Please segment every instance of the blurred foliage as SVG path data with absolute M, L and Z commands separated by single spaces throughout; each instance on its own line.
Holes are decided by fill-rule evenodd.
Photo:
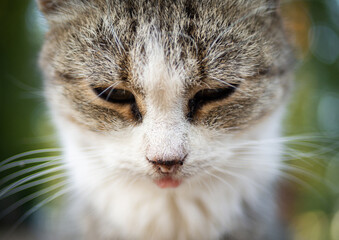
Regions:
M 338 219 L 339 213 L 339 150 L 338 145 L 339 135 L 339 1 L 329 0 L 309 0 L 307 1 L 282 1 L 282 6 L 290 28 L 295 34 L 295 41 L 299 52 L 300 62 L 296 72 L 296 89 L 289 108 L 289 113 L 285 123 L 286 135 L 298 136 L 308 135 L 310 140 L 293 146 L 296 153 L 290 164 L 297 167 L 300 171 L 294 174 L 298 181 L 291 181 L 294 189 L 294 201 L 290 202 L 293 214 L 290 218 L 291 230 L 295 232 L 295 240 L 339 240 L 339 223 Z
M 339 240 L 339 157 L 338 144 L 339 120 L 339 0 L 281 0 L 282 12 L 286 19 L 286 27 L 291 33 L 291 41 L 295 43 L 300 61 L 296 73 L 296 89 L 290 104 L 286 123 L 285 135 L 311 137 L 309 141 L 290 146 L 298 153 L 289 162 L 301 171 L 293 173 L 297 181 L 291 179 L 291 184 L 287 186 L 286 199 L 283 197 L 287 217 L 296 240 Z M 38 53 L 42 42 L 44 25 L 33 0 L 0 0 L 0 22 L 1 26 L 0 49 L 0 107 L 1 111 L 0 124 L 0 161 L 16 154 L 34 149 L 40 149 L 56 146 L 41 89 L 42 84 L 37 65 Z M 0 226 L 13 224 L 30 206 L 19 208 L 11 215 L 4 219 L 0 219 Z M 6 201 L 0 201 L 0 210 L 31 193 L 25 192 Z
M 37 10 L 34 1 L 26 0 L 1 0 L 0 5 L 0 22 L 1 26 L 0 49 L 0 107 L 1 111 L 0 120 L 0 161 L 10 157 L 16 154 L 32 150 L 54 146 L 56 145 L 53 136 L 53 131 L 49 121 L 42 93 L 42 84 L 39 71 L 37 65 L 38 54 L 43 38 L 42 28 L 38 25 Z M 11 225 L 23 215 L 24 211 L 35 203 L 30 202 L 25 208 L 18 208 L 12 214 L 5 217 L 0 217 L 0 224 Z M 30 189 L 0 201 L 0 209 L 7 207 L 35 191 L 37 189 Z M 7 176 L 12 172 L 24 169 L 26 167 L 22 166 L 9 171 L 0 172 L 0 186 L 2 191 L 4 187 L 2 179 Z

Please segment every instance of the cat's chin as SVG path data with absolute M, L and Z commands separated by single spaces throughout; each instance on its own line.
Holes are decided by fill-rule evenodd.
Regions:
M 176 188 L 180 186 L 182 182 L 182 180 L 171 178 L 173 177 L 168 176 L 158 179 L 154 180 L 154 183 L 159 187 L 164 189 L 167 188 Z

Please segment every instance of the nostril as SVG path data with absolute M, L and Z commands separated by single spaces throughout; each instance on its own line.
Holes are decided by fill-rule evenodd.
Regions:
M 153 160 L 155 161 L 149 160 L 152 164 L 159 165 L 167 166 L 168 167 L 178 165 L 183 165 L 183 162 L 185 161 L 181 160 L 168 160 L 170 161 L 162 160 Z
M 165 174 L 169 174 L 175 172 L 179 167 L 183 165 L 185 158 L 184 158 L 181 160 L 160 160 L 162 159 L 151 160 L 147 158 L 148 161 L 153 164 L 154 167 L 160 172 Z

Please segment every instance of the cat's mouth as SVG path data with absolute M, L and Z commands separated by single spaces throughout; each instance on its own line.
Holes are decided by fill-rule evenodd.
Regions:
M 164 189 L 167 188 L 176 188 L 180 186 L 182 182 L 182 180 L 176 179 L 172 177 L 168 176 L 167 176 L 154 180 L 154 183 L 159 187 Z

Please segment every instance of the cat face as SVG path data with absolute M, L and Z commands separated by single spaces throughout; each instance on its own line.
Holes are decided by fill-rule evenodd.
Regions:
M 271 125 L 267 123 L 282 104 L 288 89 L 291 57 L 274 1 L 117 1 L 76 1 L 58 1 L 52 5 L 50 1 L 40 1 L 40 5 L 50 23 L 50 30 L 47 34 L 40 62 L 46 78 L 46 93 L 66 147 L 71 149 L 68 154 L 89 160 L 87 166 L 99 165 L 108 168 L 101 173 L 107 176 L 118 170 L 119 174 L 165 180 L 158 182 L 159 186 L 178 186 L 183 178 L 199 175 L 203 169 L 235 156 L 234 145 L 241 139 L 260 138 L 267 134 L 255 127 L 266 123 L 268 132 Z M 94 148 L 97 153 L 92 157 L 85 149 Z

